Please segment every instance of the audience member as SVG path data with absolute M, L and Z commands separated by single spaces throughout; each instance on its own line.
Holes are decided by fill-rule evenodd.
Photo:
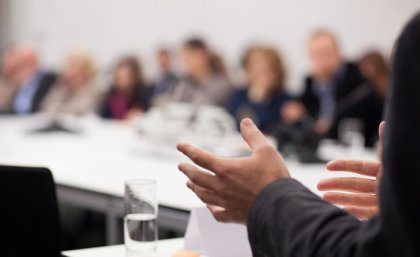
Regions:
M 381 120 L 382 106 L 375 100 L 377 97 L 375 92 L 370 85 L 366 83 L 364 78 L 355 64 L 345 61 L 341 52 L 337 41 L 334 35 L 328 32 L 320 30 L 314 33 L 311 37 L 308 44 L 308 49 L 311 66 L 311 75 L 306 78 L 304 93 L 295 101 L 285 104 L 282 113 L 283 118 L 290 123 L 302 122 L 312 127 L 317 133 L 334 139 L 338 139 L 338 128 L 341 120 L 348 118 L 356 118 L 361 120 L 364 126 L 363 131 L 365 138 L 366 145 L 372 145 L 377 138 L 376 127 Z
M 384 57 L 380 52 L 376 51 L 370 51 L 362 56 L 359 61 L 359 68 L 363 75 L 369 82 L 373 87 L 377 93 L 379 97 L 383 100 L 385 99 L 389 82 L 389 68 L 387 62 Z
M 129 57 L 123 58 L 117 65 L 114 72 L 112 85 L 110 89 L 106 94 L 100 109 L 101 117 L 121 120 L 128 119 L 143 113 L 146 109 L 146 91 L 140 63 L 136 57 L 130 56 Z
M 239 124 L 242 119 L 246 117 L 252 118 L 260 129 L 265 132 L 269 132 L 276 123 L 280 122 L 280 110 L 283 103 L 290 98 L 284 91 L 285 70 L 283 61 L 280 55 L 274 48 L 263 46 L 257 46 L 249 48 L 244 57 L 243 64 L 247 75 L 248 83 L 245 87 L 242 87 L 235 90 L 228 105 L 228 111 L 235 117 L 239 129 Z
M 43 71 L 39 66 L 38 59 L 38 54 L 34 46 L 27 44 L 21 44 L 16 46 L 15 51 L 15 55 L 16 69 L 13 73 L 13 79 L 14 83 L 17 87 L 15 96 L 12 103 L 12 112 L 19 114 L 30 114 L 38 111 L 43 103 L 45 97 L 53 86 L 56 80 L 56 75 L 52 73 Z
M 0 81 L 0 113 L 10 113 L 12 105 L 13 98 L 16 92 L 16 88 L 13 83 L 13 76 L 16 70 L 16 57 L 15 59 L 16 52 L 13 46 L 11 46 L 4 51 L 1 62 Z
M 98 100 L 98 90 L 95 83 L 96 68 L 92 56 L 88 51 L 81 49 L 73 49 L 68 54 L 65 60 L 64 65 L 56 85 L 53 90 L 49 93 L 42 106 L 43 111 L 53 115 L 62 114 L 82 115 L 94 111 Z
M 174 85 L 177 83 L 178 79 L 172 69 L 171 62 L 171 55 L 169 49 L 160 49 L 157 55 L 157 59 L 159 67 L 159 76 L 157 80 L 153 83 L 151 97 L 151 105 L 156 106 L 160 106 L 165 104 L 168 100 L 168 98 L 173 89 Z
M 225 74 L 219 69 L 215 69 L 214 62 L 212 62 L 212 54 L 202 39 L 194 38 L 186 41 L 182 48 L 182 61 L 186 76 L 177 83 L 171 95 L 171 100 L 177 102 L 185 102 L 200 105 L 200 104 L 211 105 L 225 106 L 230 96 L 231 90 L 232 89 L 229 81 Z

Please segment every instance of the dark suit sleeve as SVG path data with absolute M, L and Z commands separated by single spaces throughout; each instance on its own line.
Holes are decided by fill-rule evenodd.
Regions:
M 388 101 L 387 123 L 385 132 L 383 162 L 384 169 L 380 187 L 380 215 L 366 222 L 361 222 L 337 208 L 319 199 L 298 182 L 292 179 L 280 179 L 270 184 L 259 194 L 250 211 L 248 223 L 249 238 L 255 256 L 312 257 L 357 256 L 362 257 L 420 256 L 420 156 L 420 13 L 409 24 L 400 37 L 394 59 L 390 97 Z
M 53 73 L 47 73 L 45 74 L 44 74 L 39 83 L 39 85 L 38 89 L 35 94 L 33 99 L 32 102 L 31 112 L 34 113 L 39 111 L 42 105 L 42 103 L 45 98 L 53 87 L 54 86 L 57 79 L 57 75 Z

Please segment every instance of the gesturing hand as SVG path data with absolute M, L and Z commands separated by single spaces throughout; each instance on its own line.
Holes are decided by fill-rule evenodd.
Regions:
M 252 155 L 248 157 L 232 159 L 220 157 L 189 144 L 181 143 L 177 145 L 177 149 L 191 159 L 196 165 L 185 163 L 181 163 L 178 168 L 189 178 L 187 185 L 207 206 L 217 220 L 223 222 L 230 222 L 246 224 L 250 207 L 255 199 L 262 189 L 272 182 L 280 178 L 289 177 L 289 174 L 282 158 L 273 146 L 271 146 L 264 136 L 250 119 L 244 119 L 241 123 L 241 133 L 243 138 L 252 150 Z
M 331 191 L 324 194 L 323 198 L 328 201 L 334 204 L 343 205 L 345 210 L 360 219 L 368 219 L 377 214 L 378 212 L 378 208 L 377 189 L 382 167 L 381 163 L 355 160 L 336 160 L 327 164 L 327 169 L 331 171 L 347 171 L 371 177 L 369 178 L 345 177 L 334 178 L 330 178 L 322 180 L 318 183 L 318 189 L 322 191 Z
M 351 214 L 360 219 L 368 219 L 377 214 L 379 210 L 378 205 L 377 190 L 382 171 L 382 166 L 380 162 L 371 162 L 355 160 L 336 160 L 327 164 L 327 169 L 331 171 L 346 171 L 367 176 L 369 178 L 345 177 L 332 178 L 321 180 L 318 184 L 318 189 L 322 191 L 331 191 L 324 194 L 323 198 L 331 203 L 341 205 Z M 378 149 L 379 160 L 381 158 L 382 146 L 382 137 L 384 130 L 385 122 L 382 122 L 379 127 L 379 135 L 381 140 Z

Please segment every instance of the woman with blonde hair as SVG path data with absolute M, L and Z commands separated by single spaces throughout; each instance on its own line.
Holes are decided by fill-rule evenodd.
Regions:
M 228 110 L 235 118 L 238 124 L 243 118 L 248 117 L 252 118 L 258 127 L 265 132 L 269 132 L 273 125 L 280 121 L 280 111 L 282 104 L 290 98 L 284 91 L 284 82 L 286 74 L 283 61 L 278 51 L 272 47 L 266 46 L 253 46 L 246 51 L 243 61 L 243 66 L 246 72 L 248 82 L 246 86 L 236 90 L 233 94 L 228 106 Z
M 58 80 L 52 91 L 48 95 L 43 105 L 42 111 L 52 114 L 67 114 L 80 115 L 93 112 L 96 106 L 98 98 L 98 92 L 95 81 L 96 73 L 96 66 L 90 52 L 81 48 L 74 48 L 68 53 Z

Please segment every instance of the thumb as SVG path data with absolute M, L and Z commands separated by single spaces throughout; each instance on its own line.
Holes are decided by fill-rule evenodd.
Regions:
M 241 133 L 243 138 L 252 150 L 255 150 L 259 148 L 268 144 L 268 142 L 264 135 L 262 133 L 256 126 L 251 119 L 247 118 L 246 118 L 241 121 L 240 130 L 241 128 Z

